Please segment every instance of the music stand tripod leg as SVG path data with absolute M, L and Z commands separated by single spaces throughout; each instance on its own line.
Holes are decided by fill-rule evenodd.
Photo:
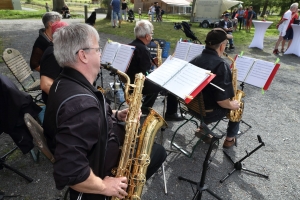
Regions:
M 188 179 L 184 178 L 180 176 L 178 178 L 179 180 L 183 180 L 195 185 L 197 185 L 197 190 L 193 198 L 193 200 L 201 200 L 203 191 L 206 191 L 217 199 L 222 200 L 222 198 L 220 197 L 212 191 L 208 189 L 208 187 L 205 183 L 207 168 L 208 170 L 209 160 L 210 156 L 214 146 L 217 141 L 218 143 L 218 138 L 214 137 L 213 137 L 206 155 L 205 159 L 203 163 L 203 167 L 201 177 L 200 182 L 197 183 Z
M 234 165 L 234 169 L 230 172 L 222 179 L 221 178 L 220 183 L 222 183 L 231 175 L 236 171 L 239 170 L 241 171 L 242 170 L 253 173 L 254 174 L 261 176 L 265 178 L 268 178 L 268 176 L 257 172 L 252 171 L 242 167 L 242 161 L 249 157 L 249 156 L 255 152 L 263 146 L 264 146 L 264 143 L 259 135 L 257 135 L 258 140 L 260 144 L 260 145 L 253 150 L 249 153 L 246 150 L 246 155 L 238 161 L 234 163 L 232 159 L 227 153 L 228 152 L 223 151 L 225 155 Z

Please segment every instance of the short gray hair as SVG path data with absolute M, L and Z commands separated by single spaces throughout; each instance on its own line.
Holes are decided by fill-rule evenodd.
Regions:
M 148 34 L 151 34 L 153 30 L 154 29 L 152 23 L 147 20 L 140 20 L 142 21 L 137 21 L 134 30 L 135 37 L 138 38 L 144 37 Z
M 62 15 L 57 12 L 53 11 L 49 12 L 47 12 L 43 15 L 42 20 L 43 23 L 46 29 L 47 28 L 49 27 L 49 22 L 50 22 L 60 21 L 62 19 Z
M 298 8 L 299 3 L 298 5 L 298 3 L 293 3 L 290 7 L 290 9 L 294 8 Z
M 95 37 L 99 43 L 100 39 L 100 38 L 98 33 L 96 29 L 89 25 L 79 23 L 81 24 L 74 24 L 60 28 L 59 30 L 54 33 L 53 37 L 54 55 L 58 63 L 61 67 L 68 66 L 73 67 L 76 63 L 77 59 L 77 55 L 76 52 L 77 52 L 81 49 L 88 48 L 92 46 L 93 44 L 93 40 Z

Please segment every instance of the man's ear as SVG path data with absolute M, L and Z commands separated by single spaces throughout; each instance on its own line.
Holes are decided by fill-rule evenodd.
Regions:
M 86 55 L 83 50 L 80 50 L 78 53 L 78 58 L 81 62 L 86 64 L 87 62 L 88 64 L 88 60 L 86 56 Z

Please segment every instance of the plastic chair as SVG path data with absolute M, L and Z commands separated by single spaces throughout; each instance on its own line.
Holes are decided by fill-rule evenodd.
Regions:
M 36 79 L 32 76 L 32 72 L 30 68 L 23 57 L 18 50 L 11 48 L 7 48 L 3 53 L 2 57 L 4 62 L 20 84 L 25 92 L 40 90 L 40 79 Z M 30 76 L 30 81 L 26 85 L 27 80 Z
M 24 119 L 25 123 L 33 138 L 35 144 L 44 155 L 53 163 L 55 162 L 54 156 L 53 155 L 50 151 L 47 145 L 47 143 L 43 133 L 43 129 L 38 123 L 30 114 L 26 113 L 25 112 Z M 37 157 L 39 156 L 38 154 Z
M 190 158 L 191 158 L 196 148 L 205 137 L 214 130 L 221 120 L 218 121 L 213 124 L 211 128 L 207 128 L 209 127 L 204 123 L 204 118 L 206 115 L 202 92 L 200 93 L 188 104 L 181 100 L 177 101 L 179 102 L 179 107 L 181 114 L 185 113 L 186 115 L 184 116 L 186 120 L 176 129 L 172 137 L 171 142 L 171 146 L 173 146 L 181 152 L 186 156 Z M 190 151 L 182 147 L 175 142 L 175 137 L 179 132 L 180 129 L 189 122 L 190 122 L 196 126 L 196 129 L 200 127 L 203 131 L 203 136 L 198 139 L 196 143 L 192 146 L 192 150 Z M 187 119 L 187 115 L 188 114 L 192 117 L 188 118 Z M 199 120 L 199 124 L 197 120 Z M 192 140 L 194 140 L 195 136 Z

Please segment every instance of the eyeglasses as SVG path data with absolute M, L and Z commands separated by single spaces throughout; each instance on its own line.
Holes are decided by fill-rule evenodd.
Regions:
M 98 54 L 98 51 L 101 55 L 102 53 L 102 48 L 98 47 L 100 48 L 84 48 L 77 51 L 76 54 L 81 50 L 84 50 L 82 51 L 86 50 L 95 49 Z

